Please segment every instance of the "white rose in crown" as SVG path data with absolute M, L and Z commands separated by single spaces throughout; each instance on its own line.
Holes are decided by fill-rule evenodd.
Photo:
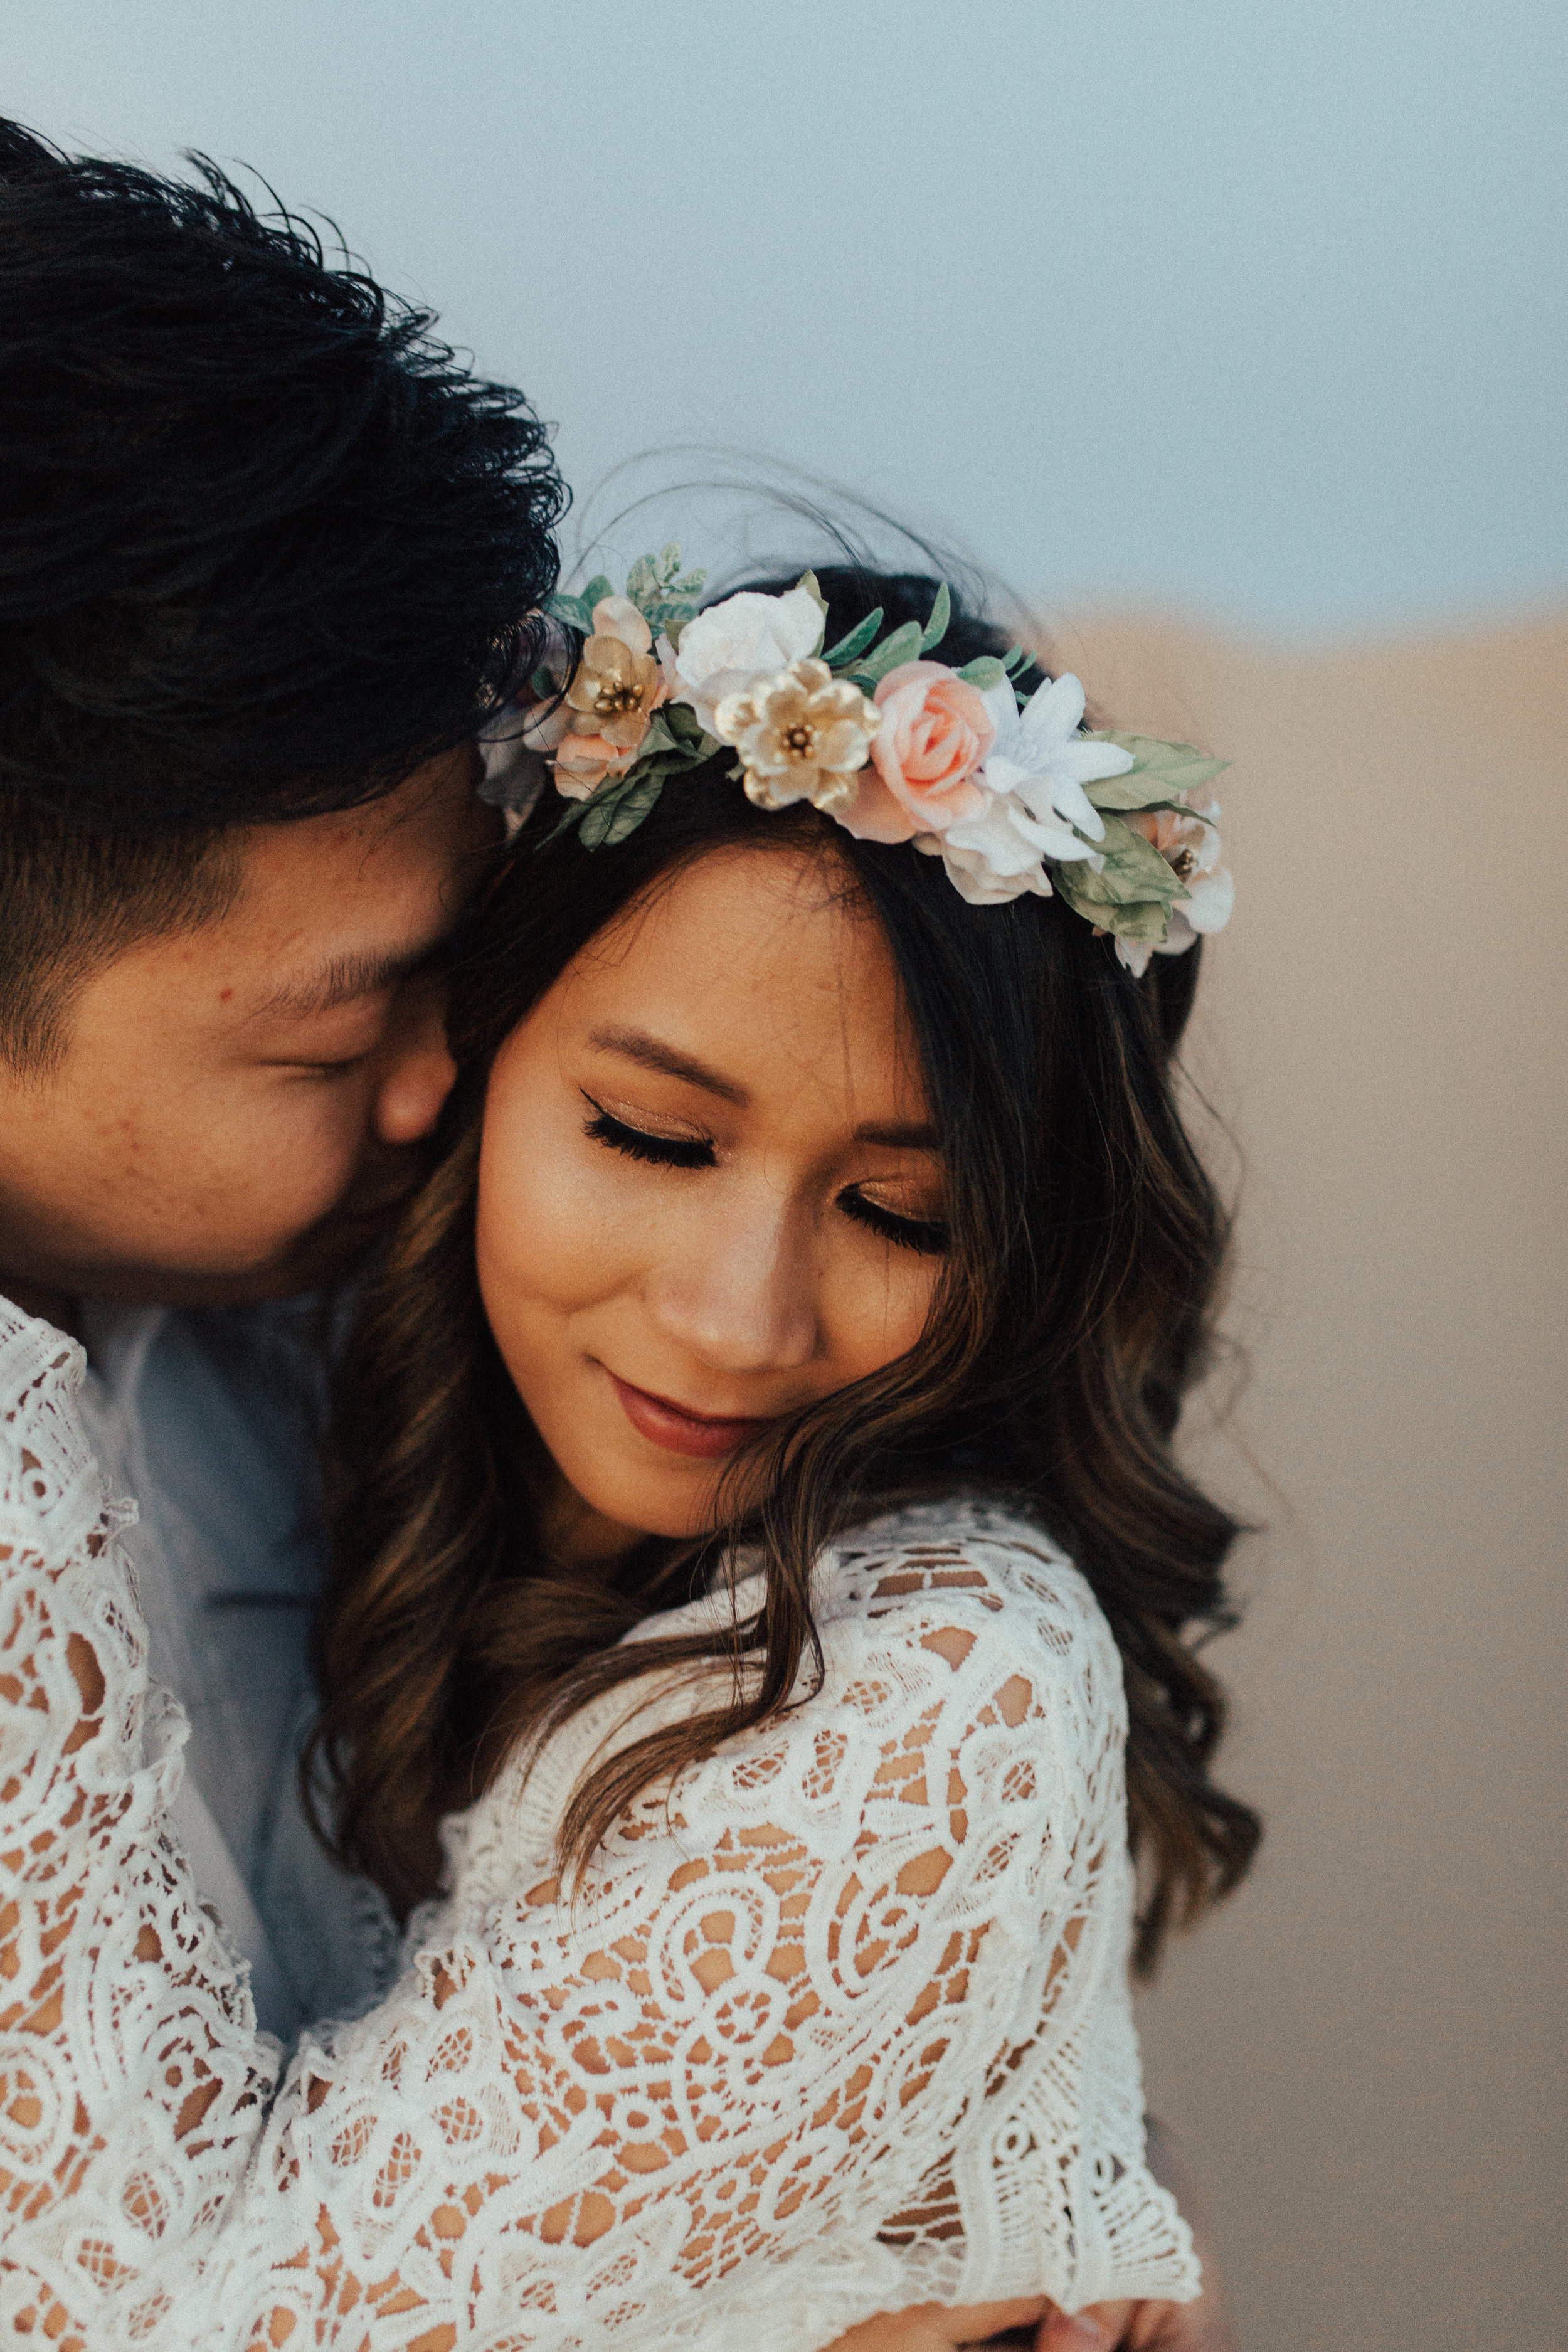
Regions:
M 778 672 L 815 654 L 822 639 L 822 605 L 802 586 L 779 596 L 744 591 L 697 614 L 682 630 L 673 669 L 678 682 L 671 699 L 690 705 L 707 733 L 715 735 L 715 706 L 728 695 L 743 692 L 759 675 Z

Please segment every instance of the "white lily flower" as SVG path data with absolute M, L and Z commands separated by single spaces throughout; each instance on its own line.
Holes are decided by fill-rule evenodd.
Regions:
M 996 740 L 983 767 L 984 781 L 996 793 L 1016 795 L 1039 822 L 1062 818 L 1095 841 L 1104 838 L 1104 823 L 1084 793 L 1084 784 L 1124 773 L 1134 765 L 1134 755 L 1120 747 L 1077 735 L 1084 713 L 1085 691 L 1077 677 L 1065 674 L 1037 689 L 1021 712 L 1009 680 L 985 692 L 984 699 L 997 729 Z
M 1003 903 L 1026 892 L 1044 897 L 1053 895 L 1042 861 L 1086 861 L 1098 867 L 1103 863 L 1087 844 L 1064 826 L 1040 823 L 1019 795 L 992 793 L 982 814 L 955 823 L 940 836 L 940 846 L 949 877 L 969 903 L 978 905 Z

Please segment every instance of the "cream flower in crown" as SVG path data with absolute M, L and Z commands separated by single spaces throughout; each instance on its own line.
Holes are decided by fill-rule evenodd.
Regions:
M 652 630 L 639 609 L 625 596 L 599 599 L 592 612 L 593 631 L 563 696 L 570 719 L 556 746 L 554 765 L 558 789 L 574 798 L 586 798 L 609 774 L 625 775 L 643 743 L 654 711 L 670 690 L 659 664 L 652 656 Z
M 840 817 L 854 807 L 859 788 L 857 772 L 865 765 L 880 722 L 880 713 L 856 686 L 835 681 L 826 663 L 807 657 L 725 697 L 716 707 L 712 730 L 719 740 L 737 746 L 748 797 L 763 809 L 779 809 L 804 798 L 825 812 Z
M 879 639 L 880 609 L 824 651 L 826 606 L 813 573 L 781 596 L 749 590 L 699 610 L 703 573 L 683 573 L 677 544 L 634 565 L 622 596 L 600 575 L 578 596 L 555 596 L 548 610 L 583 635 L 582 654 L 565 681 L 535 678 L 532 705 L 513 731 L 522 746 L 552 751 L 557 792 L 577 804 L 562 819 L 589 849 L 624 840 L 643 822 L 665 787 L 731 746 L 739 756 L 731 772 L 758 807 L 777 810 L 805 799 L 859 838 L 910 845 L 941 860 L 955 889 L 978 908 L 1055 894 L 1114 942 L 1121 962 L 1141 976 L 1153 952 L 1178 953 L 1226 923 L 1235 899 L 1207 786 L 1224 766 L 1189 745 L 1084 729 L 1084 688 L 1071 675 L 1047 680 L 1020 706 L 1013 679 L 1032 662 L 1023 647 L 952 667 L 928 657 L 948 629 L 950 595 L 942 586 L 927 625 L 909 621 Z M 485 744 L 489 793 L 505 801 L 505 763 Z

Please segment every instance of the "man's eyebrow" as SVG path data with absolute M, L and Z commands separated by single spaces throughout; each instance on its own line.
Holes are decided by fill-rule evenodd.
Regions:
M 341 1005 L 392 989 L 435 961 L 447 941 L 443 939 L 395 952 L 375 953 L 352 952 L 331 959 L 319 968 L 283 983 L 270 993 L 259 1009 L 266 1014 L 310 1015 L 328 1012 Z
M 599 1049 L 619 1055 L 640 1066 L 689 1083 L 737 1107 L 745 1108 L 752 1099 L 746 1087 L 723 1076 L 700 1060 L 639 1029 L 608 1028 L 593 1032 L 589 1042 Z

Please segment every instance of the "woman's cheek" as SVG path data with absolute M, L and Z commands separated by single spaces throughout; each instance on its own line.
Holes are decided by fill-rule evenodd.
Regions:
M 530 1122 L 510 1113 L 492 1138 L 489 1121 L 481 1157 L 477 1237 L 482 1278 L 567 1313 L 614 1288 L 630 1221 L 605 1149 L 585 1138 L 576 1116 L 549 1116 Z
M 940 1262 L 906 1251 L 890 1248 L 881 1267 L 860 1267 L 854 1280 L 840 1279 L 838 1289 L 842 1307 L 834 1352 L 844 1368 L 844 1382 L 868 1376 L 915 1348 L 926 1325 L 940 1273 Z

